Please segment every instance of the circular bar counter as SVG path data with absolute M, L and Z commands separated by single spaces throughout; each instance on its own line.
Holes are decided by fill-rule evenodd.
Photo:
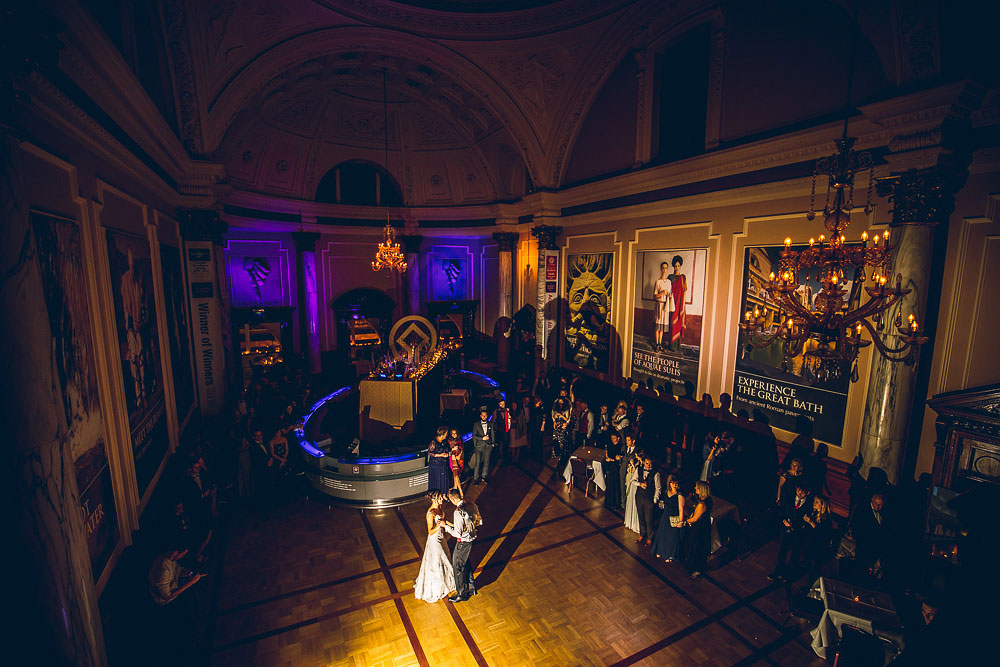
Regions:
M 356 387 L 346 386 L 322 398 L 314 404 L 304 420 L 301 428 L 294 431 L 298 444 L 299 462 L 313 489 L 338 504 L 357 507 L 392 507 L 416 501 L 424 497 L 428 487 L 427 447 L 430 440 L 412 439 L 380 448 L 377 456 L 357 456 L 333 452 L 331 436 L 323 434 L 322 426 L 330 410 L 351 398 L 357 391 Z M 481 391 L 491 393 L 498 390 L 498 383 L 487 376 L 467 371 L 459 371 L 456 377 Z M 463 442 L 471 441 L 471 432 L 463 435 Z M 369 448 L 362 443 L 362 451 Z

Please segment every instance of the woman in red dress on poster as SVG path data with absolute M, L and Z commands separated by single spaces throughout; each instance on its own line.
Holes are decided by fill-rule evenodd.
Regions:
M 685 327 L 685 300 L 687 288 L 686 276 L 680 272 L 683 264 L 683 258 L 679 255 L 675 255 L 672 259 L 673 273 L 667 277 L 670 281 L 672 308 L 670 316 L 670 350 L 679 351 L 683 331 Z

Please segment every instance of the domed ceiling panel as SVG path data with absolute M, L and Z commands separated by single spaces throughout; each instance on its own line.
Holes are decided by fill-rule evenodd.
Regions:
M 267 143 L 267 135 L 257 132 L 253 132 L 245 135 L 243 139 L 237 143 L 232 153 L 231 159 L 227 161 L 229 178 L 233 181 L 253 185 L 256 181 L 256 172 Z
M 270 141 L 264 151 L 257 173 L 257 183 L 262 189 L 275 190 L 291 195 L 295 194 L 297 179 L 303 168 L 304 145 L 296 145 L 295 140 L 290 137 L 285 141 Z

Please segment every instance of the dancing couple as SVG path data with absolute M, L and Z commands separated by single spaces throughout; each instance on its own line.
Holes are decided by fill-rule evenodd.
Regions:
M 435 602 L 445 598 L 454 603 L 465 601 L 477 593 L 473 578 L 473 571 L 468 562 L 473 542 L 476 538 L 477 527 L 483 524 L 478 508 L 471 502 L 464 500 L 457 490 L 453 489 L 446 495 L 438 491 L 431 491 L 427 494 L 432 504 L 426 513 L 427 539 L 419 573 L 414 586 L 415 597 L 426 602 Z M 453 522 L 446 521 L 443 506 L 446 499 L 455 506 Z M 446 533 L 458 539 L 453 554 L 449 555 Z M 453 589 L 456 595 L 448 597 Z

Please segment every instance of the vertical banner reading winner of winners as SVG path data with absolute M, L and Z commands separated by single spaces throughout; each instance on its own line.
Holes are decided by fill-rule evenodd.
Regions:
M 813 422 L 814 438 L 839 446 L 842 442 L 849 384 L 849 373 L 843 373 L 839 378 L 827 379 L 817 376 L 814 358 L 805 354 L 818 346 L 811 338 L 804 343 L 798 355 L 785 358 L 780 340 L 763 347 L 753 347 L 740 329 L 732 396 L 734 409 L 761 410 L 767 415 L 772 426 L 793 432 L 800 432 L 796 421 L 806 417 Z M 748 247 L 746 252 L 740 315 L 755 308 L 764 313 L 765 329 L 778 326 L 778 314 L 767 298 L 766 287 L 771 272 L 777 272 L 782 247 Z M 804 306 L 812 308 L 821 285 L 817 282 L 806 279 L 795 294 Z M 843 278 L 844 288 L 853 300 L 858 298 L 851 275 Z M 793 251 L 804 248 L 792 246 Z
M 190 292 L 192 338 L 196 361 L 197 381 L 202 415 L 218 415 L 225 401 L 225 364 L 219 301 L 215 292 L 215 265 L 212 259 L 212 242 L 185 242 Z

